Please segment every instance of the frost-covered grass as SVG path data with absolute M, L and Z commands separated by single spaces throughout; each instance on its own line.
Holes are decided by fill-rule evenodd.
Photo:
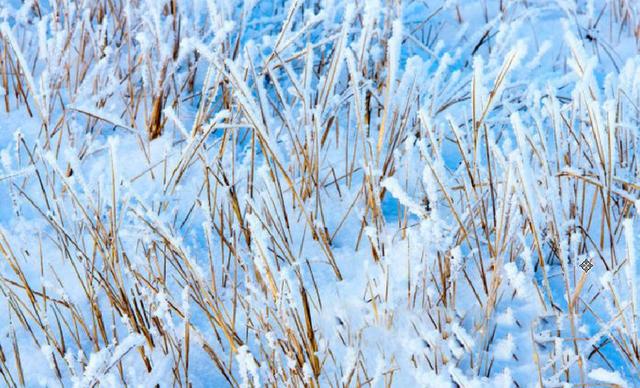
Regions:
M 11 386 L 429 386 L 433 387 L 640 386 L 640 356 L 637 247 L 640 201 L 640 4 L 626 0 L 472 0 L 428 1 L 336 0 L 4 0 L 0 6 L 0 384 Z M 594 265 L 587 274 L 578 266 L 587 259 Z

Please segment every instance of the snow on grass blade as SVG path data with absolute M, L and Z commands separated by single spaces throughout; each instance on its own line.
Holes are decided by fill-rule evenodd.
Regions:
M 487 0 L 381 1 L 300 0 L 18 1 L 0 3 L 0 386 L 292 386 L 327 387 L 635 386 L 640 384 L 637 251 L 640 195 L 640 78 L 638 5 L 620 0 L 535 2 Z

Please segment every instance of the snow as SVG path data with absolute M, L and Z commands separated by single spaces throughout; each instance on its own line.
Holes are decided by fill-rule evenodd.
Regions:
M 253 359 L 251 354 L 246 346 L 242 346 L 237 350 L 236 357 L 239 364 L 240 373 L 241 379 L 241 387 L 245 388 L 253 386 L 260 386 L 260 383 L 257 365 Z
M 605 370 L 606 369 L 598 368 L 589 372 L 589 377 L 599 382 L 603 383 L 612 384 L 624 388 L 628 387 L 628 386 L 624 379 L 620 376 L 619 372 L 615 371 L 614 372 Z
M 640 384 L 639 340 L 637 242 L 640 219 L 640 76 L 640 19 L 636 3 L 613 0 L 516 2 L 451 0 L 441 1 L 276 1 L 211 0 L 13 1 L 0 2 L 0 380 L 7 386 L 333 386 L 509 387 L 614 385 L 628 387 Z M 586 259 L 594 265 L 587 273 L 579 265 Z

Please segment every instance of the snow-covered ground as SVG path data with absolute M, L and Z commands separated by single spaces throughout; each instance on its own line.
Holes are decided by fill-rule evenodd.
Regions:
M 0 0 L 0 386 L 370 386 L 481 387 L 640 386 L 640 329 L 636 240 L 640 226 L 640 4 L 627 0 L 500 0 L 400 1 L 366 0 Z

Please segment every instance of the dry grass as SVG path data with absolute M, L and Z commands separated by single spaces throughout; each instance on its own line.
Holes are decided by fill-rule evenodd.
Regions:
M 596 39 L 568 40 L 551 68 L 566 64 L 571 86 L 552 82 L 541 91 L 523 84 L 533 54 L 510 48 L 516 37 L 497 35 L 491 21 L 497 11 L 483 2 L 487 20 L 483 27 L 458 39 L 461 50 L 448 65 L 437 40 L 453 34 L 472 14 L 464 7 L 432 7 L 422 22 L 400 24 L 401 4 L 386 1 L 377 12 L 357 3 L 350 17 L 313 16 L 320 3 L 305 1 L 275 2 L 270 9 L 277 23 L 258 19 L 251 9 L 216 3 L 198 13 L 184 1 L 55 0 L 46 6 L 37 1 L 24 9 L 28 20 L 0 28 L 0 66 L 5 112 L 26 117 L 22 135 L 15 136 L 12 173 L 0 178 L 10 197 L 13 229 L 0 229 L 0 281 L 7 336 L 0 341 L 0 375 L 7 386 L 32 385 L 36 370 L 25 348 L 47 352 L 53 385 L 136 384 L 131 369 L 160 375 L 161 385 L 189 386 L 207 372 L 219 377 L 218 384 L 286 386 L 393 386 L 439 374 L 465 387 L 473 377 L 486 384 L 502 372 L 506 361 L 531 366 L 541 386 L 559 383 L 594 384 L 587 373 L 598 366 L 615 370 L 620 363 L 636 378 L 640 371 L 634 238 L 637 225 L 637 132 L 640 86 L 634 80 L 638 63 L 623 66 L 613 52 L 614 36 L 638 38 L 638 21 L 626 1 L 609 1 L 597 23 L 610 23 L 610 32 Z M 595 82 L 585 51 L 619 68 L 614 87 L 604 93 Z M 518 314 L 512 332 L 519 344 L 505 360 L 497 345 L 506 334 L 500 322 L 508 307 Z M 534 11 L 527 2 L 500 3 L 505 23 Z M 264 22 L 274 42 L 262 45 L 256 33 Z M 401 61 L 400 46 L 427 59 Z M 586 275 L 577 265 L 588 257 L 596 267 Z M 49 40 L 28 25 L 42 23 Z M 522 386 L 529 381 L 514 373 L 510 380 Z M 388 202 L 397 208 L 397 217 L 389 217 Z M 471 61 L 472 53 L 487 58 L 486 62 Z M 598 334 L 582 331 L 586 324 Z

